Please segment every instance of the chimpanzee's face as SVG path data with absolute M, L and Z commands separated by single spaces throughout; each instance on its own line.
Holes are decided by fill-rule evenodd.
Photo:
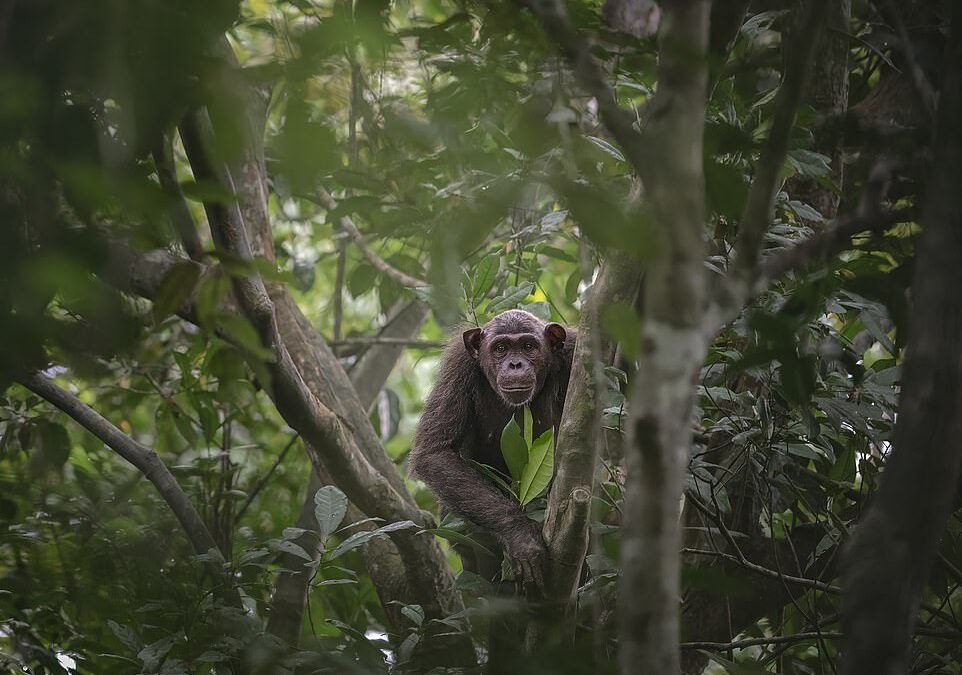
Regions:
M 563 345 L 565 338 L 565 329 L 557 323 L 545 324 L 529 314 L 531 321 L 497 321 L 498 317 L 482 329 L 472 329 L 464 333 L 464 341 L 467 349 L 478 361 L 490 385 L 510 407 L 519 407 L 529 404 L 539 392 L 545 380 L 552 353 Z

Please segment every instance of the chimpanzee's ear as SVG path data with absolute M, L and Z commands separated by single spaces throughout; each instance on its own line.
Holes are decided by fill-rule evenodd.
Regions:
M 552 351 L 557 351 L 564 345 L 567 335 L 565 328 L 557 323 L 550 323 L 545 326 L 544 332 L 546 339 Z
M 462 336 L 465 347 L 468 352 L 471 356 L 476 358 L 480 349 L 482 334 L 482 328 L 473 328 L 465 331 Z

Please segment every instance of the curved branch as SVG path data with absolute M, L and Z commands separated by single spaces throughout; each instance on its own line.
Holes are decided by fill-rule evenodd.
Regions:
M 38 373 L 33 373 L 16 378 L 19 383 L 65 413 L 99 439 L 112 450 L 135 467 L 153 484 L 180 523 L 194 550 L 199 554 L 207 554 L 212 550 L 221 553 L 205 522 L 173 475 L 152 449 L 141 444 L 128 436 L 78 398 L 58 386 L 51 380 Z M 214 565 L 218 576 L 224 576 L 219 566 Z

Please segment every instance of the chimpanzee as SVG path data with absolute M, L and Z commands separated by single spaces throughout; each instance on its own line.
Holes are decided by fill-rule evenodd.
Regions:
M 576 333 L 556 323 L 546 323 L 524 310 L 511 310 L 496 316 L 481 328 L 471 328 L 450 343 L 442 359 L 437 383 L 429 396 L 418 427 L 410 460 L 412 471 L 436 493 L 443 508 L 454 511 L 489 532 L 500 545 L 517 579 L 528 588 L 542 588 L 546 549 L 538 526 L 523 513 L 518 503 L 502 492 L 492 481 L 463 460 L 470 459 L 508 473 L 500 448 L 501 432 L 513 414 L 521 425 L 523 406 L 531 407 L 535 437 L 560 423 L 567 388 Z

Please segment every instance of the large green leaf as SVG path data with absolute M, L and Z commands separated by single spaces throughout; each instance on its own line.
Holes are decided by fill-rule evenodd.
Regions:
M 549 428 L 536 439 L 529 450 L 528 462 L 525 467 L 520 481 L 519 496 L 522 505 L 526 504 L 542 493 L 549 484 L 553 475 L 554 459 L 554 446 L 553 429 Z
M 521 430 L 513 415 L 501 434 L 501 451 L 513 480 L 520 481 L 528 459 L 528 447 L 522 434 Z
M 342 521 L 346 511 L 348 501 L 345 494 L 335 486 L 330 485 L 319 488 L 314 497 L 315 508 L 314 512 L 318 525 L 321 544 L 325 543 L 327 539 L 338 527 Z

